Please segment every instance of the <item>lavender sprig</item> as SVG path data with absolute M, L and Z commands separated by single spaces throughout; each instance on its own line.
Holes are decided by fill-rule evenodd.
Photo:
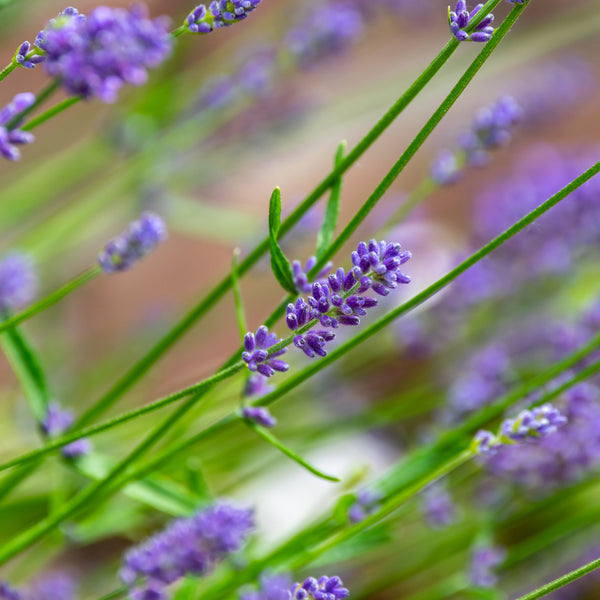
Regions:
M 494 28 L 491 25 L 494 19 L 493 14 L 489 14 L 475 26 L 475 29 L 471 34 L 466 31 L 471 21 L 479 12 L 483 8 L 484 4 L 478 4 L 470 13 L 467 9 L 466 0 L 458 0 L 454 12 L 448 6 L 448 18 L 451 32 L 456 39 L 460 42 L 466 41 L 481 42 L 486 42 L 490 40 L 494 32 Z
M 269 352 L 270 348 L 283 341 L 277 337 L 275 333 L 270 333 L 267 327 L 263 325 L 256 330 L 256 333 L 248 332 L 244 338 L 244 351 L 242 354 L 242 358 L 251 372 L 257 372 L 266 377 L 271 377 L 276 371 L 285 372 L 289 369 L 289 365 L 276 357 L 286 354 L 287 348 L 281 348 L 274 352 Z
M 485 456 L 493 456 L 501 446 L 534 441 L 552 434 L 567 423 L 567 418 L 563 415 L 553 405 L 546 404 L 531 410 L 524 410 L 515 418 L 506 419 L 501 425 L 497 436 L 488 431 L 482 430 L 477 433 L 471 446 L 472 450 L 477 454 Z
M 251 11 L 255 10 L 262 0 L 214 0 L 208 7 L 204 4 L 198 5 L 188 16 L 185 21 L 188 32 L 204 34 L 212 32 L 214 28 L 221 28 L 230 26 L 239 21 L 246 19 Z
M 32 133 L 18 129 L 20 122 L 14 122 L 15 118 L 20 121 L 19 115 L 33 105 L 36 99 L 33 93 L 18 93 L 13 100 L 0 111 L 0 154 L 10 161 L 18 161 L 21 156 L 20 152 L 17 146 L 30 144 L 36 139 Z
M 38 64 L 44 61 L 46 57 L 42 54 L 38 54 L 37 48 L 31 46 L 30 41 L 25 41 L 18 48 L 13 58 L 13 63 L 20 67 L 30 69 L 34 68 Z
M 338 576 L 330 577 L 324 575 L 318 579 L 311 577 L 307 578 L 302 584 L 297 583 L 292 586 L 291 593 L 291 600 L 342 600 L 349 596 L 349 590 L 343 586 L 343 582 Z

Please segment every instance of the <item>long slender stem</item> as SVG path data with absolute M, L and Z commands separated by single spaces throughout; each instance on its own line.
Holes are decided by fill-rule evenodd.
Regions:
M 516 22 L 527 5 L 523 4 L 515 6 L 490 40 L 474 60 L 442 103 L 374 191 L 344 229 L 330 246 L 328 250 L 319 260 L 310 275 L 317 273 L 343 246 L 362 223 L 370 212 L 389 189 L 393 183 L 461 95 L 478 72 Z
M 10 73 L 16 69 L 17 65 L 13 62 L 11 62 L 5 67 L 0 72 L 0 81 L 3 81 Z
M 556 579 L 541 587 L 529 593 L 518 598 L 517 600 L 535 600 L 544 596 L 558 589 L 567 585 L 593 571 L 600 568 L 600 558 L 598 558 L 577 569 L 574 570 L 561 577 Z
M 82 100 L 81 96 L 75 96 L 64 100 L 44 112 L 30 121 L 21 128 L 26 131 L 33 130 L 48 120 L 59 114 Z
M 340 164 L 328 174 L 282 224 L 279 236 L 285 235 L 326 192 L 373 144 L 425 87 L 448 60 L 458 47 L 459 43 L 453 37 L 432 62 L 410 87 L 351 151 Z M 220 282 L 142 358 L 128 371 L 89 409 L 79 419 L 77 425 L 81 426 L 95 419 L 113 405 L 129 389 L 194 325 L 228 292 L 232 284 L 232 278 L 228 276 Z M 239 265 L 238 272 L 241 277 L 268 251 L 269 243 L 266 237 Z M 500 0 L 494 0 L 495 6 Z
M 99 266 L 89 268 L 57 290 L 21 312 L 1 322 L 0 323 L 0 333 L 5 331 L 21 323 L 55 304 L 72 292 L 97 276 L 102 272 Z
M 42 447 L 0 464 L 0 471 L 26 463 L 42 457 L 79 439 L 93 436 L 165 407 L 177 401 L 190 396 L 195 396 L 207 390 L 216 384 L 234 375 L 245 367 L 243 363 L 239 363 L 231 367 L 221 370 L 214 375 L 194 385 L 164 397 L 150 404 L 116 417 L 98 425 L 70 432 L 52 440 Z

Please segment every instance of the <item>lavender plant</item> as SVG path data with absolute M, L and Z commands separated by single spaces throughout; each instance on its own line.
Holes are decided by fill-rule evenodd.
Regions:
M 70 6 L 42 27 L 34 42 L 11 47 L 1 79 L 50 78 L 38 93 L 18 93 L 0 114 L 0 152 L 13 164 L 21 158 L 18 147 L 33 143 L 18 166 L 6 162 L 7 189 L 27 202 L 8 201 L 0 210 L 13 223 L 0 264 L 0 344 L 16 380 L 3 386 L 2 432 L 8 451 L 0 460 L 0 555 L 2 599 L 73 597 L 72 581 L 52 584 L 50 564 L 78 574 L 85 596 L 147 600 L 238 597 L 255 600 L 336 600 L 387 593 L 410 598 L 521 595 L 574 562 L 599 516 L 589 500 L 597 490 L 600 348 L 595 259 L 598 157 L 596 147 L 574 151 L 534 150 L 543 167 L 519 154 L 510 174 L 494 181 L 490 173 L 505 156 L 490 151 L 508 143 L 517 124 L 537 139 L 545 134 L 527 122 L 530 106 L 500 90 L 499 101 L 480 111 L 453 151 L 432 150 L 431 170 L 401 206 L 381 207 L 415 157 L 450 110 L 470 100 L 464 93 L 513 27 L 516 33 L 501 50 L 508 65 L 524 56 L 518 44 L 536 39 L 522 13 L 537 10 L 544 42 L 533 44 L 541 55 L 565 42 L 535 2 L 490 0 L 469 10 L 462 0 L 446 16 L 425 3 L 338 1 L 306 5 L 242 0 L 217 0 L 169 15 L 179 26 L 172 30 L 166 17 L 152 17 L 141 4 L 128 8 L 92 7 L 85 16 Z M 222 214 L 264 212 L 276 157 L 294 151 L 293 172 L 301 169 L 301 143 L 269 123 L 270 138 L 243 137 L 267 122 L 253 117 L 278 105 L 287 85 L 309 89 L 327 67 L 340 75 L 383 50 L 376 34 L 391 26 L 395 45 L 412 36 L 417 21 L 431 38 L 445 30 L 448 43 L 362 139 L 344 122 L 355 145 L 339 144 L 331 170 L 290 213 L 291 195 L 275 188 L 261 222 L 268 235 L 251 248 L 240 238 L 231 268 L 217 241 Z M 452 253 L 439 237 L 423 241 L 411 235 L 417 205 L 434 208 L 437 194 L 449 194 L 453 214 L 474 189 L 473 213 Z M 116 157 L 119 135 L 88 141 L 69 153 L 67 136 L 51 132 L 79 110 L 97 114 L 95 99 L 117 106 L 104 119 L 134 126 Z M 474 57 L 431 116 L 420 96 L 455 53 L 469 53 Z M 409 106 L 422 127 L 383 175 L 390 150 L 380 139 Z M 594 561 L 521 597 L 540 598 L 598 567 Z M 439 245 L 452 269 L 430 278 L 423 259 L 427 245 Z M 177 285 L 202 287 L 201 298 L 181 316 Z M 94 336 L 109 330 L 112 318 L 119 333 L 107 355 L 89 345 Z M 200 209 L 213 236 L 209 242 L 190 239 Z M 306 227 L 305 215 L 326 196 L 321 225 Z M 315 120 L 306 142 L 316 152 L 324 121 Z M 373 150 L 376 167 L 362 168 L 365 186 L 350 184 Z M 568 7 L 582 22 L 592 20 L 594 9 Z M 231 63 L 238 42 L 244 55 L 236 70 L 218 68 Z M 73 326 L 78 302 L 94 309 Z M 97 549 L 100 559 L 84 563 L 73 556 Z M 567 538 L 559 560 L 543 553 Z M 336 104 L 325 122 L 342 122 L 344 113 Z M 380 82 L 372 89 L 389 103 L 388 87 Z M 151 299 L 164 305 L 147 314 L 141 304 Z M 211 55 L 198 52 L 201 75 L 192 65 L 198 43 Z M 348 265 L 334 269 L 340 251 L 349 252 Z M 244 36 L 255 35 L 263 45 L 252 51 Z M 45 110 L 41 107 L 60 92 L 68 96 Z M 58 157 L 42 156 L 50 140 Z M 226 276 L 210 290 L 210 280 L 224 270 Z M 392 324 L 418 309 L 406 326 Z M 20 195 L 38 180 L 37 194 Z M 365 466 L 372 451 L 380 465 Z M 70 272 L 79 273 L 49 293 Z M 221 301 L 231 290 L 234 304 Z M 303 236 L 288 235 L 304 225 Z

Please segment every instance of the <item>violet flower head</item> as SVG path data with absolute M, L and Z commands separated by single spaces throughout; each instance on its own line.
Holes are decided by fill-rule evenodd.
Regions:
M 76 600 L 77 596 L 77 587 L 73 577 L 64 572 L 49 572 L 35 579 L 32 585 L 28 587 L 26 596 L 28 600 Z
M 253 515 L 251 510 L 220 502 L 202 510 L 189 517 L 174 520 L 162 531 L 152 536 L 130 550 L 125 554 L 120 576 L 134 598 L 149 600 L 169 597 L 166 587 L 187 575 L 202 575 L 207 573 L 220 561 L 229 555 L 240 550 L 254 527 Z
M 502 564 L 506 558 L 506 550 L 498 546 L 486 546 L 473 549 L 469 570 L 469 580 L 475 586 L 479 587 L 490 588 L 496 585 L 498 579 L 495 573 L 496 568 Z
M 560 411 L 550 404 L 546 404 L 531 410 L 523 410 L 516 418 L 510 419 L 506 419 L 501 426 L 500 433 L 501 438 L 517 443 L 540 438 L 554 433 L 561 427 L 567 423 L 567 419 Z
M 230 26 L 239 21 L 246 19 L 250 13 L 256 9 L 263 0 L 213 0 L 208 7 L 204 4 L 200 4 L 190 13 L 186 19 L 185 24 L 190 32 L 203 34 L 210 33 L 215 28 L 221 28 Z
M 169 21 L 163 17 L 152 19 L 148 18 L 146 7 L 142 4 L 136 4 L 128 9 L 98 6 L 86 17 L 73 8 L 68 8 L 47 24 L 46 28 L 39 33 L 35 45 L 46 54 L 45 69 L 50 76 L 59 78 L 68 92 L 86 98 L 97 97 L 104 102 L 111 103 L 116 101 L 118 92 L 123 85 L 127 83 L 138 86 L 146 82 L 148 69 L 157 67 L 169 56 L 172 41 L 168 29 Z
M 466 0 L 458 0 L 454 12 L 448 8 L 449 21 L 450 29 L 454 37 L 459 41 L 487 42 L 492 37 L 494 30 L 491 24 L 494 19 L 493 15 L 489 14 L 476 26 L 474 31 L 469 34 L 466 29 L 471 21 L 479 12 L 483 8 L 484 4 L 478 4 L 470 13 L 467 9 Z
M 7 582 L 0 581 L 0 600 L 22 600 L 22 596 L 21 592 L 11 586 Z
M 370 290 L 381 296 L 386 296 L 400 284 L 410 283 L 410 277 L 401 271 L 400 267 L 411 258 L 410 252 L 402 251 L 400 245 L 383 241 L 370 240 L 368 244 L 364 242 L 359 243 L 356 251 L 352 253 L 353 268 L 347 272 L 342 268 L 338 268 L 335 274 L 330 274 L 326 281 L 312 283 L 312 293 L 305 299 L 301 297 L 294 304 L 290 303 L 287 308 L 286 321 L 288 328 L 293 331 L 301 330 L 319 324 L 325 329 L 298 334 L 293 341 L 295 346 L 305 352 L 308 357 L 326 356 L 325 344 L 335 338 L 335 334 L 327 329 L 337 329 L 340 325 L 357 326 L 360 322 L 360 317 L 367 315 L 368 309 L 376 307 L 378 303 L 377 299 L 361 295 Z
M 291 600 L 342 600 L 349 596 L 349 590 L 343 586 L 342 580 L 337 576 L 331 577 L 323 576 L 318 579 L 311 577 L 307 578 L 302 584 L 297 583 L 292 586 L 291 593 Z
M 168 235 L 166 224 L 160 215 L 150 212 L 144 212 L 137 221 L 133 221 L 121 235 L 108 242 L 98 257 L 98 261 L 104 273 L 112 273 L 127 270 L 135 263 L 155 249 L 159 244 L 167 239 Z
M 545 404 L 530 410 L 522 410 L 516 418 L 508 418 L 501 424 L 498 436 L 483 430 L 477 433 L 472 443 L 471 448 L 475 453 L 486 456 L 494 456 L 501 446 L 513 444 L 537 441 L 554 433 L 561 427 L 567 423 L 567 418 L 560 411 L 550 404 Z
M 359 11 L 348 3 L 340 2 L 328 4 L 324 4 L 313 9 L 300 25 L 290 31 L 285 38 L 285 44 L 291 54 L 299 64 L 305 67 L 311 67 L 317 62 L 329 56 L 337 54 L 359 41 L 362 35 L 364 26 L 362 17 Z
M 242 358 L 246 363 L 250 371 L 259 373 L 267 378 L 272 376 L 276 371 L 285 372 L 289 369 L 289 365 L 283 361 L 277 358 L 286 353 L 287 349 L 283 348 L 269 354 L 269 349 L 282 341 L 273 333 L 269 333 L 268 328 L 263 325 L 257 329 L 256 333 L 248 332 L 244 338 L 244 351 L 242 354 Z
M 29 41 L 25 41 L 18 48 L 13 58 L 13 63 L 16 63 L 19 67 L 31 69 L 34 68 L 36 64 L 42 63 L 45 59 L 45 55 L 36 54 Z
M 70 428 L 74 420 L 73 412 L 63 408 L 56 402 L 50 403 L 44 420 L 41 425 L 43 432 L 50 438 L 59 436 L 63 434 Z M 82 438 L 62 447 L 61 452 L 64 457 L 74 459 L 89 453 L 91 449 L 91 442 L 86 438 Z
M 242 413 L 244 418 L 256 424 L 266 428 L 272 428 L 276 426 L 277 422 L 266 407 L 258 406 L 248 406 L 243 408 Z
M 38 280 L 33 267 L 33 263 L 31 259 L 28 255 L 14 252 L 7 255 L 0 261 L 0 311 L 4 312 L 20 308 L 32 301 L 36 293 L 38 286 Z
M 270 392 L 275 388 L 272 386 L 267 384 L 268 379 L 259 373 L 257 372 L 251 374 L 248 378 L 243 392 L 245 397 L 262 397 Z
M 0 111 L 0 154 L 10 161 L 17 161 L 22 157 L 17 146 L 31 144 L 35 139 L 32 133 L 18 129 L 20 121 L 14 122 L 18 115 L 33 105 L 36 99 L 33 93 L 18 93 L 13 100 Z

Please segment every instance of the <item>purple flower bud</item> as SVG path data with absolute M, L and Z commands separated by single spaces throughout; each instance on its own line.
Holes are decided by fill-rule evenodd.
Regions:
M 38 280 L 33 268 L 32 259 L 25 254 L 13 253 L 4 257 L 0 262 L 0 311 L 8 311 L 20 308 L 32 301 L 36 293 L 38 285 Z
M 475 28 L 474 32 L 470 34 L 465 30 L 471 21 L 479 12 L 483 8 L 483 4 L 479 4 L 469 13 L 466 7 L 466 2 L 463 0 L 458 0 L 455 10 L 450 12 L 449 17 L 450 21 L 449 24 L 452 35 L 460 42 L 464 41 L 485 42 L 489 40 L 493 34 L 494 29 L 490 26 L 494 18 L 492 14 L 487 15 Z
M 256 406 L 258 407 L 244 407 L 243 412 L 242 410 L 243 417 L 265 428 L 271 428 L 275 427 L 277 422 L 266 407 Z
M 280 372 L 284 372 L 289 369 L 289 365 L 283 361 L 275 358 L 282 355 L 286 352 L 286 348 L 282 348 L 274 352 L 269 351 L 270 348 L 282 341 L 274 334 L 269 332 L 267 327 L 263 325 L 257 329 L 256 333 L 248 332 L 244 337 L 244 346 L 245 350 L 242 354 L 242 358 L 251 372 L 257 372 L 266 377 L 271 377 L 276 371 Z
M 43 432 L 50 437 L 58 437 L 66 432 L 72 424 L 74 419 L 72 412 L 63 408 L 57 403 L 54 402 L 49 404 L 45 418 L 41 425 Z M 87 438 L 82 438 L 63 447 L 61 451 L 64 457 L 73 459 L 89 453 L 92 447 L 91 443 Z

